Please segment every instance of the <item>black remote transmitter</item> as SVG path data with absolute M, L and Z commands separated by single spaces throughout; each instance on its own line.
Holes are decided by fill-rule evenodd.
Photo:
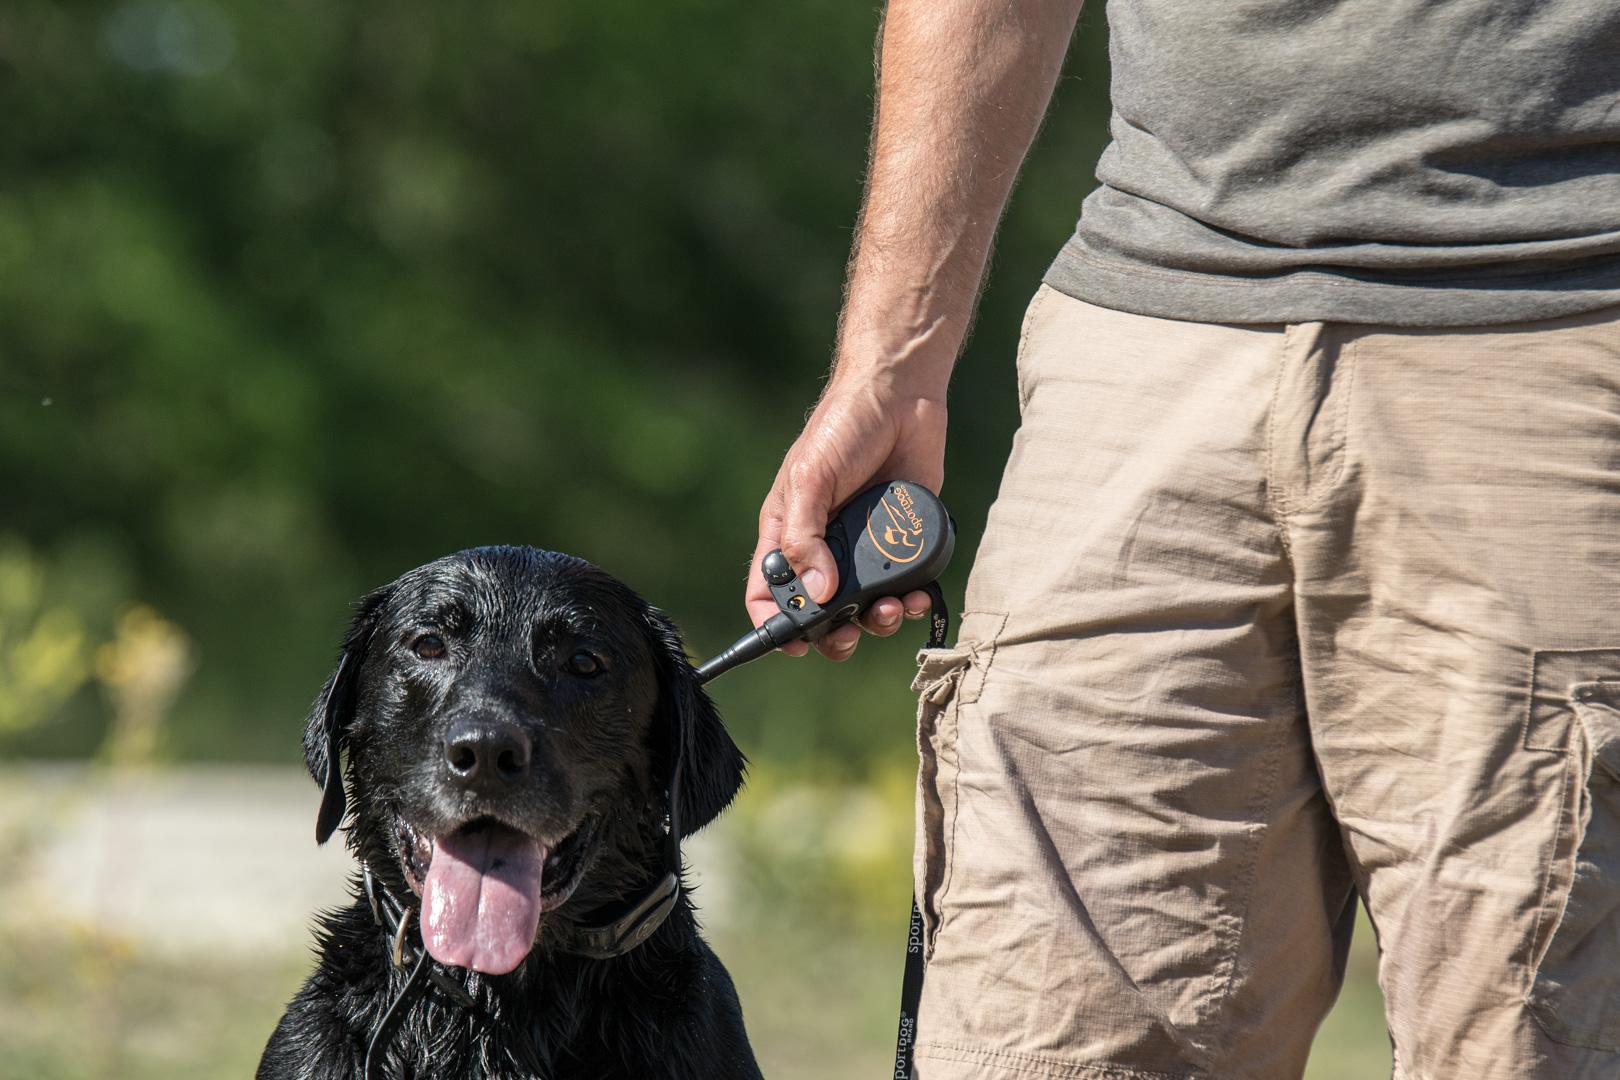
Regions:
M 762 558 L 761 571 L 781 611 L 696 669 L 701 683 L 795 640 L 814 641 L 861 614 L 878 598 L 902 595 L 929 586 L 946 569 L 954 549 L 954 524 L 938 497 L 919 484 L 897 480 L 876 485 L 851 498 L 828 524 L 825 538 L 838 570 L 838 591 L 824 606 L 811 599 L 784 554 L 778 549 Z

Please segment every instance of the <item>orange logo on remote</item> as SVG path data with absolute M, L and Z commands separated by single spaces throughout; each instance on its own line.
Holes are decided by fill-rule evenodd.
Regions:
M 909 563 L 920 557 L 925 546 L 924 523 L 915 510 L 915 499 L 904 484 L 897 484 L 881 498 L 879 505 L 867 515 L 867 532 L 882 555 L 894 563 Z

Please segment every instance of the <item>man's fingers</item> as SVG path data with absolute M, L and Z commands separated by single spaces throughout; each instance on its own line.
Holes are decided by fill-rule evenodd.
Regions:
M 852 623 L 837 627 L 818 641 L 815 647 L 824 657 L 835 662 L 846 660 L 852 655 L 860 637 L 860 628 Z
M 920 619 L 927 616 L 932 606 L 931 596 L 925 591 L 913 591 L 905 596 L 902 600 L 906 619 Z
M 905 613 L 903 602 L 896 598 L 889 597 L 880 599 L 872 603 L 860 620 L 862 628 L 876 636 L 886 637 L 895 633 L 902 624 Z

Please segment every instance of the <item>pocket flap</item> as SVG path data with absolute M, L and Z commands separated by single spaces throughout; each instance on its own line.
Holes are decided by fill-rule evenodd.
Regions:
M 941 704 L 957 685 L 961 684 L 961 701 L 968 703 L 977 700 L 1007 618 L 1005 613 L 980 610 L 964 611 L 956 645 L 948 648 L 924 648 L 917 653 L 919 670 L 912 684 L 912 690 L 925 695 L 935 704 Z
M 1592 752 L 1593 761 L 1617 779 L 1620 779 L 1620 707 L 1616 706 L 1620 698 L 1620 682 L 1605 680 L 1574 684 L 1570 689 L 1571 698 Z
M 955 647 L 951 648 L 926 648 L 919 651 L 917 658 L 919 669 L 911 685 L 912 690 L 927 697 L 934 704 L 940 704 L 956 679 L 969 663 L 973 652 L 970 648 Z

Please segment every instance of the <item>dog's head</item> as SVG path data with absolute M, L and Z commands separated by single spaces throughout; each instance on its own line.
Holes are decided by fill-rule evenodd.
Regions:
M 674 625 L 626 586 L 579 558 L 527 548 L 498 547 L 466 550 L 411 571 L 360 601 L 336 669 L 321 691 L 306 728 L 304 746 L 311 773 L 326 786 L 316 836 L 324 843 L 348 812 L 350 847 L 385 883 L 420 894 L 423 936 L 430 952 L 441 961 L 498 975 L 518 967 L 542 933 L 542 914 L 567 919 L 644 883 L 658 843 L 678 747 L 684 759 L 677 811 L 685 835 L 718 816 L 742 784 L 743 757 L 699 686 Z

